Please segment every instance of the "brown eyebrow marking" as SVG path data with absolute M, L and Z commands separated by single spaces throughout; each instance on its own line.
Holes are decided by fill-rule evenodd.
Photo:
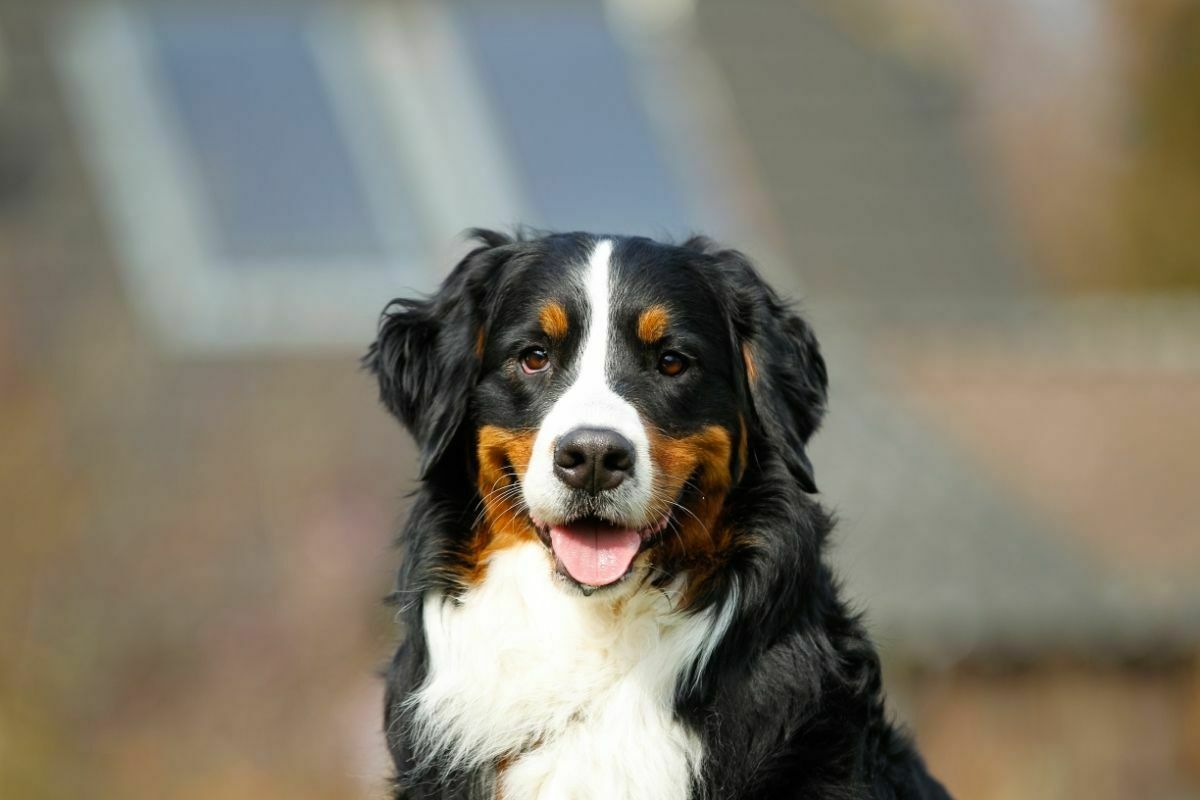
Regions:
M 645 309 L 640 315 L 637 322 L 637 336 L 643 343 L 651 344 L 660 340 L 666 335 L 669 322 L 669 313 L 666 308 L 661 305 L 654 305 Z
M 478 331 L 476 339 L 475 350 L 476 357 L 482 361 L 485 352 L 486 342 L 485 330 L 481 327 Z
M 544 333 L 552 339 L 561 339 L 565 338 L 569 329 L 569 321 L 567 313 L 562 304 L 554 301 L 550 301 L 543 304 L 539 312 L 539 322 Z

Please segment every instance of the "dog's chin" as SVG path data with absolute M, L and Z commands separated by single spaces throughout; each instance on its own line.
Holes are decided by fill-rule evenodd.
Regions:
M 640 528 L 592 515 L 583 515 L 552 522 L 533 518 L 534 527 L 554 562 L 554 568 L 563 585 L 586 596 L 631 583 L 632 579 L 645 568 L 647 561 L 643 556 L 661 540 L 671 521 L 667 514 L 654 523 Z

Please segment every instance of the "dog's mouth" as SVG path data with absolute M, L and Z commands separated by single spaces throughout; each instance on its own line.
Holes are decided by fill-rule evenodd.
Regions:
M 583 516 L 567 522 L 550 524 L 534 521 L 539 536 L 555 556 L 557 570 L 565 577 L 577 584 L 588 593 L 592 590 L 618 583 L 632 571 L 634 560 L 641 551 L 654 544 L 669 524 L 670 516 L 666 515 L 653 525 L 640 529 L 623 526 L 595 516 Z

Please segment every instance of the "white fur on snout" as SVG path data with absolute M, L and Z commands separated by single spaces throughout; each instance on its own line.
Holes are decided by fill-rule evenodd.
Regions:
M 653 474 L 647 433 L 637 410 L 611 388 L 606 373 L 610 335 L 610 269 L 613 246 L 611 240 L 599 240 L 590 255 L 584 285 L 589 319 L 583 347 L 578 357 L 575 381 L 556 402 L 541 424 L 523 483 L 524 498 L 533 518 L 548 523 L 564 521 L 572 492 L 554 473 L 554 448 L 560 437 L 578 428 L 605 428 L 615 430 L 635 446 L 634 469 L 617 488 L 603 493 L 601 503 L 613 521 L 639 528 L 646 527 L 657 521 L 649 518 Z

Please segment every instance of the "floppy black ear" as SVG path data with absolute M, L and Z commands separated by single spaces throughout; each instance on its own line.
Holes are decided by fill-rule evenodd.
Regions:
M 804 490 L 811 493 L 817 491 L 813 467 L 805 449 L 808 441 L 818 428 L 825 413 L 827 394 L 827 370 L 815 336 L 807 323 L 773 298 L 758 320 L 757 333 L 751 336 L 743 352 L 751 393 L 760 423 L 770 440 L 780 442 L 785 462 Z
M 481 366 L 480 344 L 486 322 L 485 301 L 493 273 L 505 259 L 505 246 L 512 243 L 508 237 L 491 231 L 474 231 L 472 235 L 483 243 L 460 261 L 435 295 L 426 299 L 397 298 L 389 303 L 381 314 L 377 338 L 362 361 L 378 378 L 381 402 L 408 428 L 420 448 L 420 477 L 426 478 L 446 454 L 467 415 L 471 391 L 477 382 Z
M 817 492 L 813 468 L 805 448 L 810 438 L 818 428 L 825 413 L 828 381 L 826 366 L 814 333 L 808 324 L 788 307 L 762 279 L 746 258 L 737 251 L 708 252 L 719 260 L 732 291 L 731 321 L 758 427 L 765 439 L 775 445 L 786 466 L 806 492 Z

